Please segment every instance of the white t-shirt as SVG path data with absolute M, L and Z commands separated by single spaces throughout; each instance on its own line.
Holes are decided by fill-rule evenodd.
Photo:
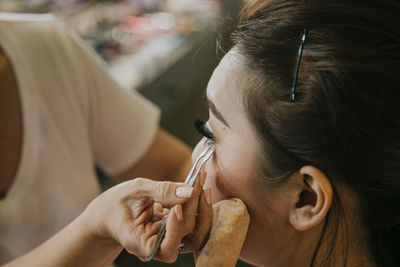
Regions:
M 94 167 L 96 163 L 109 174 L 112 175 L 122 171 L 139 160 L 150 146 L 158 127 L 159 109 L 136 93 L 128 93 L 117 84 L 108 73 L 104 63 L 96 57 L 93 51 L 83 45 L 81 41 L 72 34 L 67 33 L 51 15 L 35 15 L 0 13 L 0 44 L 12 63 L 19 88 L 23 114 L 23 148 L 16 176 L 5 198 L 0 201 L 0 263 L 8 261 L 28 251 L 43 242 L 62 228 L 82 212 L 89 202 L 99 194 L 100 190 Z

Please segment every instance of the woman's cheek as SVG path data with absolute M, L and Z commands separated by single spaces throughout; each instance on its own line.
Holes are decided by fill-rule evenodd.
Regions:
M 218 171 L 216 167 L 215 160 L 211 159 L 205 166 L 205 170 L 207 174 L 206 181 L 205 180 L 204 188 L 211 188 L 212 199 L 212 203 L 215 203 L 227 198 L 227 195 L 219 188 L 218 183 L 218 179 L 220 179 L 220 177 L 218 177 Z

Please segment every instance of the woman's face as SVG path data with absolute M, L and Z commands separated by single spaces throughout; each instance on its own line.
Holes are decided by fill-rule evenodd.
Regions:
M 251 263 L 261 265 L 276 254 L 283 235 L 285 220 L 280 207 L 285 204 L 285 199 L 279 194 L 256 185 L 257 178 L 256 163 L 261 154 L 260 148 L 261 146 L 256 137 L 254 128 L 246 115 L 242 99 L 245 93 L 246 83 L 244 68 L 237 54 L 232 50 L 222 60 L 212 75 L 207 88 L 207 98 L 209 106 L 209 118 L 207 125 L 215 137 L 216 150 L 213 156 L 206 164 L 205 169 L 207 176 L 204 188 L 212 188 L 212 199 L 214 203 L 226 198 L 236 197 L 242 199 L 247 205 L 250 215 L 250 225 L 241 254 L 241 258 Z M 191 158 L 195 160 L 204 147 L 205 137 L 197 145 Z

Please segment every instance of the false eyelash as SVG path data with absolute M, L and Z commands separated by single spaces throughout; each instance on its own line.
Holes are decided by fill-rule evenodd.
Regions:
M 196 118 L 194 121 L 194 125 L 197 131 L 202 135 L 210 140 L 214 141 L 215 140 L 215 136 L 214 135 L 209 128 L 205 122 L 200 119 Z

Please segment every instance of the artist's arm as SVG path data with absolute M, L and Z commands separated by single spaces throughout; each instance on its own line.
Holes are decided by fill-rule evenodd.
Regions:
M 167 232 L 156 259 L 167 262 L 172 262 L 176 259 L 181 238 L 193 230 L 199 195 L 201 191 L 200 187 L 194 189 L 181 183 L 161 182 L 155 182 L 147 179 L 139 178 L 134 180 L 119 184 L 106 191 L 92 201 L 83 213 L 69 225 L 37 248 L 5 265 L 9 267 L 16 266 L 39 266 L 43 267 L 50 266 L 109 266 L 123 248 L 142 259 L 148 255 L 154 245 L 158 230 L 161 226 L 161 221 L 168 210 L 161 207 L 173 207 L 169 212 L 167 227 Z M 180 204 L 186 203 L 183 209 Z
M 108 240 L 100 240 L 92 236 L 87 229 L 81 218 L 78 218 L 50 239 L 38 247 L 26 254 L 4 265 L 4 267 L 29 266 L 87 266 L 109 266 L 122 250 L 122 248 L 118 243 Z
M 140 161 L 114 177 L 117 182 L 119 182 L 136 177 L 144 177 L 156 180 L 167 180 L 179 182 L 183 182 L 191 167 L 191 148 L 164 130 L 159 127 L 152 144 L 149 150 Z

